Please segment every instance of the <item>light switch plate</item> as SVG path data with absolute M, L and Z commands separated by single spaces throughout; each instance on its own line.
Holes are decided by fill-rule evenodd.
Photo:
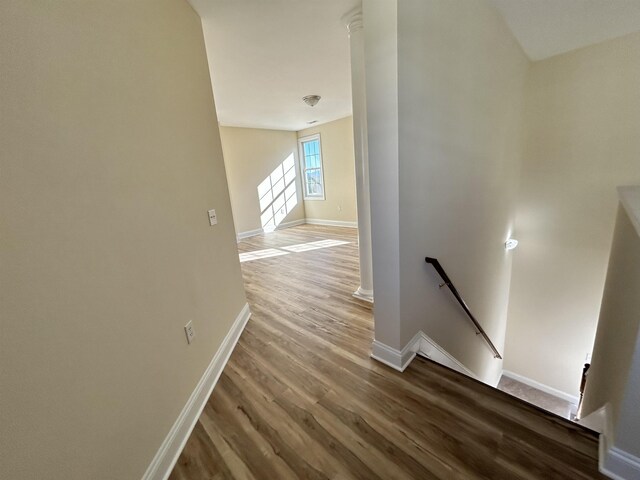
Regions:
M 208 210 L 208 214 L 211 227 L 217 224 L 217 217 L 215 209 L 210 209 L 212 210 Z
M 195 331 L 192 324 L 192 321 L 189 321 L 185 326 L 184 328 L 188 344 L 191 344 L 195 337 Z

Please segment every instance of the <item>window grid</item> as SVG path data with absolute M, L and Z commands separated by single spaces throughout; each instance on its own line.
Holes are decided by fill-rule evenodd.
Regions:
M 305 198 L 318 199 L 324 199 L 324 188 L 320 139 L 319 135 L 315 135 L 300 139 L 304 189 L 304 194 Z

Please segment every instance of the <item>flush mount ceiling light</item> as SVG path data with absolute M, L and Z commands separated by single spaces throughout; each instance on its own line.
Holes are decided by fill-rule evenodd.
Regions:
M 319 95 L 308 95 L 302 98 L 302 100 L 308 105 L 312 107 L 316 105 L 318 103 L 321 98 Z
M 512 250 L 516 248 L 518 244 L 518 240 L 510 238 L 505 242 L 505 249 L 508 250 Z

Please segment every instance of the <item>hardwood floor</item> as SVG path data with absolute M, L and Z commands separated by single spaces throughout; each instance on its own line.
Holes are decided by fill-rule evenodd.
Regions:
M 277 256 L 242 262 L 246 291 L 253 314 L 172 473 L 170 479 L 365 479 L 581 479 L 604 478 L 597 470 L 597 439 L 593 433 L 427 360 L 416 360 L 401 374 L 369 358 L 373 329 L 371 306 L 350 296 L 359 287 L 356 230 L 305 225 L 242 241 L 238 246 L 242 253 L 264 250 Z M 350 243 L 281 255 L 285 247 L 329 239 Z M 301 251 L 319 244 L 291 248 Z

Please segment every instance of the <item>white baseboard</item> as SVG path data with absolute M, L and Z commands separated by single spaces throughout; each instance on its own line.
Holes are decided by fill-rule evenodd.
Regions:
M 292 221 L 286 222 L 284 222 L 280 224 L 276 227 L 276 230 L 279 230 L 288 228 L 300 225 L 307 223 L 305 219 L 301 219 Z
M 237 236 L 237 242 L 250 237 L 266 233 L 262 227 L 258 229 L 252 230 L 237 233 L 236 238 Z M 301 219 L 288 222 L 284 222 L 278 225 L 275 230 L 280 230 L 300 225 L 307 223 L 305 219 Z
M 420 338 L 420 342 L 417 353 L 434 361 L 477 380 L 480 380 L 475 374 L 456 359 L 423 332 L 419 332 Z
M 160 447 L 143 476 L 141 480 L 166 480 L 169 476 L 193 429 L 223 370 L 243 330 L 251 315 L 248 304 L 244 305 L 233 324 L 213 358 Z
M 319 219 L 310 219 L 301 219 L 288 222 L 284 222 L 278 225 L 275 230 L 280 230 L 304 224 L 331 226 L 354 228 L 357 228 L 357 222 L 339 221 Z M 266 233 L 262 227 L 258 229 L 252 230 L 237 233 L 237 242 L 247 238 Z
M 477 376 L 447 352 L 423 332 L 419 331 L 405 346 L 402 350 L 398 350 L 374 339 L 372 346 L 372 352 L 371 357 L 401 372 L 405 370 L 417 354 L 425 357 L 477 380 Z
M 357 221 L 342 221 L 321 219 L 317 219 L 307 218 L 306 221 L 307 224 L 316 225 L 333 226 L 340 227 L 357 228 L 358 226 Z
M 398 350 L 374 339 L 372 346 L 372 350 L 371 357 L 376 360 L 402 373 L 415 357 L 416 353 L 414 337 L 402 350 Z
M 640 458 L 619 449 L 614 446 L 607 449 L 603 447 L 604 455 L 600 461 L 599 468 L 600 472 L 616 480 L 636 480 L 640 479 Z M 601 445 L 605 444 L 604 439 L 601 439 Z
M 363 287 L 358 287 L 358 289 L 351 295 L 354 297 L 367 302 L 372 303 L 374 302 L 373 291 L 371 290 L 366 290 L 361 288 Z
M 502 374 L 507 377 L 532 387 L 571 403 L 572 404 L 577 406 L 579 402 L 579 396 L 570 394 L 541 383 L 527 377 L 515 373 L 508 370 L 503 370 Z
M 264 233 L 263 229 L 261 228 L 259 229 L 258 229 L 242 232 L 237 233 L 236 237 L 238 242 L 244 239 Z
M 615 480 L 636 480 L 640 479 L 640 458 L 626 452 L 612 444 L 611 440 L 613 437 L 613 422 L 610 405 L 607 403 L 602 409 L 604 413 L 604 426 L 603 431 L 600 436 L 599 447 L 599 469 L 601 473 Z

